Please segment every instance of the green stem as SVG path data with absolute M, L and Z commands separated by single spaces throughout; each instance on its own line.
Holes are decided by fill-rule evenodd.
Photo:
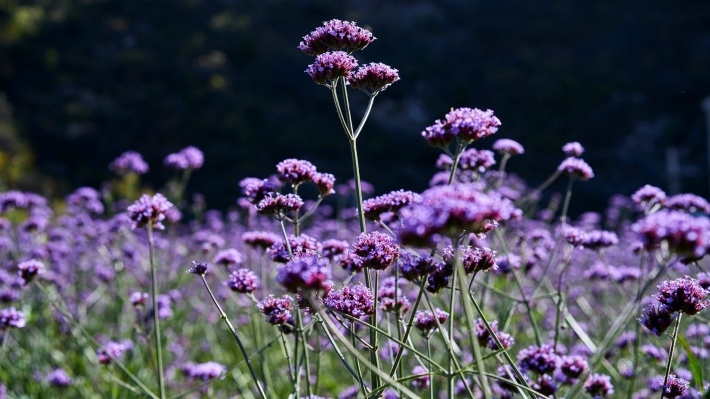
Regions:
M 434 399 L 434 387 L 432 375 L 430 375 L 429 394 L 430 399 Z M 430 337 L 426 337 L 427 351 L 427 355 L 431 360 L 431 342 Z M 431 361 L 428 366 L 428 370 L 429 372 L 432 368 Z
M 570 263 L 573 248 L 569 248 L 564 261 L 562 269 L 559 274 L 557 284 L 556 291 L 557 297 L 555 325 L 554 332 L 554 339 L 553 349 L 556 353 L 559 337 L 559 330 L 560 323 L 563 304 L 563 298 L 562 289 L 563 277 L 566 270 Z
M 370 96 L 367 107 L 365 113 L 353 135 L 353 139 L 357 139 L 363 128 L 365 123 L 368 118 L 372 108 L 374 101 L 374 99 L 377 94 L 373 94 L 375 95 Z
M 560 220 L 562 224 L 566 224 L 567 218 L 567 214 L 572 192 L 572 186 L 576 178 L 570 177 L 567 187 L 561 217 L 560 215 Z
M 313 396 L 311 384 L 310 359 L 308 352 L 308 345 L 307 345 L 301 309 L 298 309 L 297 314 L 297 329 L 299 337 L 302 343 L 303 349 L 303 355 L 306 378 L 306 385 L 308 397 L 310 398 Z M 300 368 L 300 365 L 296 366 Z
M 413 306 L 411 310 L 410 317 L 406 327 L 402 342 L 407 342 L 408 338 L 413 326 L 416 312 L 421 302 L 424 292 L 424 287 L 427 279 L 422 277 L 420 282 L 418 295 Z M 404 346 L 400 345 L 396 356 L 389 374 L 390 377 L 394 376 L 397 369 L 400 363 L 404 350 Z
M 673 332 L 672 339 L 668 355 L 668 359 L 664 376 L 664 380 L 661 392 L 661 399 L 665 398 L 665 393 L 670 373 L 673 360 L 674 351 L 680 326 L 682 316 L 682 312 L 678 312 L 678 316 L 676 322 Z
M 220 315 L 220 318 L 224 320 L 236 342 L 245 360 L 253 380 L 259 392 L 261 398 L 266 399 L 267 397 L 259 381 L 258 377 L 245 348 L 240 338 L 235 329 L 213 294 L 203 274 L 200 276 L 208 292 Z
M 460 158 L 464 148 L 466 147 L 466 144 L 457 141 L 457 148 L 454 157 L 452 166 L 447 184 L 450 185 L 453 183 L 459 162 L 460 162 Z
M 157 376 L 159 388 L 159 395 L 161 399 L 165 399 L 166 397 L 163 364 L 162 349 L 161 334 L 158 307 L 158 286 L 153 233 L 153 224 L 151 220 L 147 225 L 147 230 L 149 245 L 149 252 L 151 271 L 151 275 L 152 289 L 151 293 L 153 310 L 154 334 L 154 341 L 156 349 Z
M 363 208 L 363 201 L 361 185 L 361 181 L 358 158 L 356 143 L 356 139 L 350 139 L 349 141 L 351 152 L 352 161 L 355 184 L 355 190 L 358 213 L 358 217 L 359 225 L 361 233 L 366 233 L 366 229 L 364 213 Z

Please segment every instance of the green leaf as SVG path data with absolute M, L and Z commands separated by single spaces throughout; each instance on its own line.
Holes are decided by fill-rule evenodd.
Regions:
M 691 372 L 694 381 L 699 390 L 702 392 L 703 388 L 703 380 L 702 369 L 700 363 L 694 354 L 688 342 L 683 335 L 679 335 L 677 338 L 677 342 L 684 348 L 688 361 L 688 366 Z M 710 398 L 710 389 L 704 396 L 704 398 Z

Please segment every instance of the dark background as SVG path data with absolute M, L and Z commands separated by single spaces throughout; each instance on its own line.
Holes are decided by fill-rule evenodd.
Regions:
M 206 153 L 205 167 L 194 174 L 189 189 L 205 194 L 210 208 L 234 205 L 240 179 L 249 176 L 266 177 L 280 160 L 292 157 L 311 160 L 321 171 L 334 173 L 341 183 L 352 176 L 349 151 L 327 88 L 315 85 L 303 71 L 313 59 L 296 49 L 302 37 L 330 18 L 352 20 L 371 30 L 378 39 L 365 50 L 354 54 L 360 62 L 384 62 L 400 70 L 401 80 L 379 96 L 359 142 L 363 178 L 375 184 L 377 194 L 400 188 L 420 191 L 427 186 L 438 151 L 428 146 L 419 133 L 453 107 L 492 108 L 503 123 L 498 134 L 475 145 L 487 149 L 498 138 L 512 138 L 525 146 L 526 155 L 512 159 L 508 167 L 534 185 L 541 183 L 564 158 L 559 148 L 568 141 L 579 141 L 588 149 L 583 158 L 595 169 L 595 179 L 575 185 L 574 209 L 601 210 L 612 193 L 630 194 L 647 182 L 672 192 L 691 192 L 708 197 L 707 131 L 701 101 L 710 94 L 710 1 L 686 1 L 520 1 L 410 0 L 406 1 L 146 0 L 46 0 L 24 1 L 3 0 L 0 7 L 0 169 L 5 187 L 31 190 L 60 196 L 83 184 L 95 187 L 111 176 L 107 164 L 129 148 L 142 153 L 152 168 L 142 181 L 156 189 L 170 175 L 161 163 L 166 154 L 194 144 Z M 364 95 L 356 91 L 355 115 L 361 115 Z

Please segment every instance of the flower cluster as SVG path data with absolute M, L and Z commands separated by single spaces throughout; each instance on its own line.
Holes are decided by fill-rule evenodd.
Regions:
M 354 22 L 333 19 L 329 21 L 324 22 L 322 26 L 317 28 L 308 35 L 304 37 L 298 48 L 306 54 L 314 56 L 322 54 L 329 51 L 342 51 L 351 53 L 357 50 L 362 50 L 376 39 L 369 31 L 360 27 Z
M 361 66 L 347 78 L 347 82 L 352 87 L 361 90 L 370 96 L 374 96 L 388 88 L 393 83 L 399 80 L 398 70 L 382 63 L 370 63 Z
M 690 213 L 699 213 L 710 214 L 710 203 L 703 198 L 693 194 L 685 194 L 678 194 L 667 198 L 664 202 L 664 206 L 669 209 L 674 210 L 682 211 Z
M 686 276 L 675 280 L 665 281 L 658 285 L 659 291 L 653 297 L 661 304 L 644 308 L 639 322 L 657 337 L 665 332 L 671 324 L 677 312 L 689 315 L 695 315 L 710 305 L 710 291 L 705 290 L 695 279 Z
M 123 153 L 109 164 L 109 169 L 119 175 L 123 175 L 129 173 L 134 173 L 140 175 L 147 173 L 149 169 L 148 165 L 140 154 L 134 151 L 128 151 Z
M 443 120 L 438 120 L 432 125 L 428 127 L 421 133 L 430 145 L 437 147 L 446 148 L 457 139 L 463 143 L 470 143 L 496 133 L 501 123 L 492 110 L 483 111 L 477 108 L 470 108 L 464 107 L 450 110 L 452 111 L 446 114 Z
M 359 318 L 373 314 L 375 310 L 374 297 L 371 291 L 362 284 L 349 285 L 340 290 L 330 290 L 323 300 L 327 307 L 354 317 Z
M 280 284 L 289 292 L 296 293 L 300 290 L 309 291 L 328 291 L 333 283 L 330 282 L 331 276 L 331 271 L 330 267 L 325 259 L 316 254 L 308 254 L 300 256 L 280 267 L 274 281 Z
M 304 203 L 300 196 L 293 194 L 268 193 L 263 199 L 256 204 L 256 212 L 263 215 L 269 215 L 274 217 L 278 220 L 282 219 L 289 213 L 297 211 L 302 207 Z
M 524 153 L 524 149 L 522 145 L 514 140 L 508 139 L 498 139 L 492 146 L 493 149 L 498 152 L 505 155 L 506 154 L 510 156 L 515 155 L 519 155 Z
M 593 169 L 583 160 L 575 157 L 568 157 L 557 167 L 558 171 L 562 172 L 568 175 L 572 178 L 575 178 L 584 181 L 588 180 L 594 177 Z
M 317 187 L 321 197 L 334 193 L 335 177 L 331 174 L 318 172 L 316 167 L 310 162 L 304 160 L 292 159 L 287 159 L 276 164 L 277 174 L 277 178 L 284 183 L 288 183 L 294 187 L 307 182 L 313 182 Z
M 166 213 L 174 206 L 162 194 L 158 193 L 151 197 L 145 193 L 133 204 L 127 208 L 128 215 L 133 224 L 132 225 L 134 229 L 140 227 L 150 224 L 153 227 L 161 230 L 165 228 L 161 221 L 166 220 Z
M 392 237 L 386 234 L 377 231 L 370 233 L 362 233 L 351 246 L 351 253 L 360 258 L 362 267 L 371 268 L 377 270 L 383 270 L 387 268 L 395 262 L 399 255 L 399 246 Z
M 411 191 L 397 190 L 377 197 L 366 200 L 363 203 L 363 211 L 367 219 L 377 221 L 386 213 L 393 213 L 398 211 L 404 207 L 408 206 L 421 200 L 421 196 L 418 194 Z
M 240 293 L 251 293 L 257 290 L 260 285 L 259 279 L 255 273 L 245 268 L 241 268 L 231 273 L 228 280 L 225 284 L 233 291 Z
M 22 280 L 24 285 L 28 284 L 38 275 L 43 273 L 45 269 L 45 265 L 41 262 L 34 259 L 25 261 L 18 263 L 18 275 Z
M 14 307 L 9 307 L 11 308 L 0 309 L 0 331 L 4 331 L 10 328 L 22 328 L 26 326 L 26 321 L 24 315 L 21 311 L 17 311 Z
M 193 146 L 189 146 L 176 153 L 170 153 L 164 160 L 164 165 L 170 168 L 178 170 L 197 169 L 201 168 L 204 163 L 204 155 L 202 151 Z
M 436 308 L 433 312 L 428 310 L 422 311 L 417 311 L 415 315 L 414 327 L 421 332 L 424 337 L 429 337 L 437 327 L 437 326 L 446 322 L 449 317 L 448 313 L 438 308 Z
M 106 365 L 111 363 L 112 359 L 117 359 L 121 357 L 125 351 L 129 350 L 133 347 L 133 343 L 129 340 L 125 340 L 120 342 L 109 341 L 97 350 L 97 355 L 99 363 Z
M 498 331 L 498 322 L 494 320 L 488 324 L 490 324 L 491 329 L 502 346 L 502 348 L 499 347 L 495 339 L 486 328 L 483 320 L 479 318 L 475 320 L 476 334 L 479 344 L 493 350 L 508 349 L 514 345 L 515 341 L 511 335 L 507 333 Z
M 695 217 L 684 212 L 663 209 L 649 215 L 635 223 L 632 228 L 640 237 L 644 249 L 649 250 L 657 249 L 662 242 L 666 242 L 670 250 L 682 257 L 694 260 L 701 258 L 706 254 L 710 245 L 710 219 L 703 217 Z
M 266 321 L 271 324 L 278 325 L 283 325 L 291 322 L 291 313 L 293 298 L 287 295 L 284 295 L 279 298 L 269 295 L 268 297 L 258 303 L 257 307 L 266 317 Z
M 205 363 L 188 363 L 182 366 L 181 371 L 187 377 L 194 380 L 202 381 L 206 381 L 220 377 L 224 377 L 227 369 L 226 366 L 216 362 L 210 361 Z
M 459 254 L 463 267 L 467 274 L 482 272 L 486 272 L 490 270 L 495 270 L 498 268 L 496 262 L 496 253 L 488 248 L 465 246 L 460 248 L 459 249 Z M 443 256 L 443 260 L 448 264 L 453 266 L 455 261 L 455 251 L 453 247 L 449 246 L 444 249 Z
M 90 187 L 81 187 L 68 195 L 66 199 L 67 207 L 70 212 L 77 213 L 84 211 L 96 214 L 102 214 L 104 211 L 104 205 L 102 201 L 99 192 Z
M 570 157 L 577 157 L 581 156 L 584 152 L 584 149 L 582 145 L 578 142 L 569 142 L 565 144 L 564 144 L 562 148 L 563 153 L 567 156 Z
M 336 51 L 321 54 L 317 56 L 313 64 L 309 65 L 305 72 L 312 78 L 315 83 L 333 88 L 339 78 L 348 78 L 357 66 L 357 61 L 354 57 L 343 51 Z

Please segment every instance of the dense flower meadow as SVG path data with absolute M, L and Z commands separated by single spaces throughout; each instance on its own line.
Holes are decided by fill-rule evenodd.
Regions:
M 293 158 L 277 163 L 271 176 L 247 177 L 238 182 L 243 194 L 228 212 L 206 209 L 204 198 L 183 196 L 190 178 L 206 161 L 195 146 L 166 156 L 163 166 L 175 170 L 175 178 L 155 193 L 142 188 L 139 177 L 151 168 L 136 151 L 125 152 L 108 165 L 114 177 L 99 188 L 81 187 L 60 201 L 21 191 L 0 192 L 0 249 L 4 256 L 0 275 L 0 398 L 78 397 L 97 398 L 167 397 L 262 398 L 695 398 L 708 397 L 710 326 L 705 310 L 710 304 L 710 271 L 705 257 L 710 249 L 710 203 L 695 194 L 668 195 L 655 186 L 640 187 L 633 195 L 611 197 L 607 209 L 570 218 L 567 212 L 575 186 L 595 177 L 580 143 L 560 143 L 560 164 L 539 188 L 506 171 L 506 164 L 525 154 L 522 143 L 495 137 L 502 124 L 491 109 L 454 108 L 410 139 L 440 149 L 428 190 L 418 193 L 402 189 L 382 194 L 360 177 L 357 139 L 367 140 L 366 121 L 376 97 L 400 79 L 396 69 L 381 63 L 359 64 L 353 53 L 368 47 L 376 38 L 353 22 L 331 20 L 304 37 L 298 48 L 314 59 L 305 72 L 317 84 L 329 90 L 351 150 L 353 176 L 333 176 L 304 159 Z M 356 120 L 349 105 L 353 89 L 370 99 Z M 569 182 L 563 194 L 545 190 L 556 178 Z

